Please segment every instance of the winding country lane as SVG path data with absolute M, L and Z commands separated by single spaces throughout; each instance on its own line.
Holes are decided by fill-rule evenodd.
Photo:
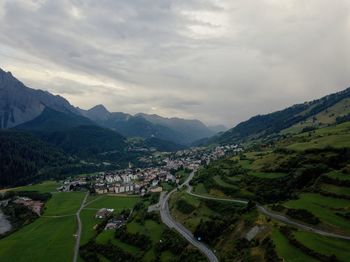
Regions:
M 339 239 L 350 240 L 350 236 L 343 235 L 330 232 L 322 230 L 318 228 L 308 225 L 299 222 L 291 219 L 281 214 L 273 212 L 261 205 L 257 205 L 257 208 L 259 212 L 274 220 L 276 220 L 303 230 L 315 233 L 321 235 L 329 237 L 337 238 Z M 237 203 L 247 204 L 248 202 L 247 200 L 239 199 L 231 199 L 219 198 L 192 193 L 192 187 L 189 183 L 193 177 L 195 173 L 191 173 L 191 174 L 184 184 L 181 186 L 186 185 L 187 187 L 187 193 L 193 196 L 200 198 L 219 201 L 225 201 Z
M 82 229 L 82 225 L 80 217 L 80 214 L 82 210 L 85 206 L 86 201 L 88 196 L 89 196 L 89 192 L 87 192 L 83 200 L 79 209 L 76 214 L 78 225 L 77 235 L 76 239 L 76 243 L 75 247 L 74 252 L 73 262 L 76 262 L 78 257 L 80 244 L 81 234 Z

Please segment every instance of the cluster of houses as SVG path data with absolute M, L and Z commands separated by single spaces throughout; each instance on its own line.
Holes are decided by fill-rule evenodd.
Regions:
M 120 215 L 117 217 L 116 217 L 113 215 L 114 209 L 104 208 L 100 208 L 102 209 L 98 210 L 95 216 L 96 219 L 108 219 L 108 220 L 104 228 L 104 230 L 110 230 L 117 229 L 124 225 L 126 223 L 127 219 L 128 218 L 124 216 L 126 215 Z
M 240 152 L 242 149 L 236 145 L 227 145 L 225 146 L 218 146 L 214 148 L 198 147 L 163 155 L 161 162 L 156 166 L 145 168 L 133 168 L 130 166 L 126 169 L 105 172 L 101 172 L 95 175 L 71 179 L 67 179 L 59 189 L 62 191 L 74 191 L 83 189 L 87 187 L 94 192 L 98 194 L 138 194 L 143 195 L 149 192 L 161 192 L 163 189 L 161 185 L 163 182 L 172 183 L 179 183 L 175 175 L 177 169 L 184 168 L 191 170 L 197 170 L 201 165 L 208 164 L 210 161 L 215 160 L 224 156 L 230 152 Z

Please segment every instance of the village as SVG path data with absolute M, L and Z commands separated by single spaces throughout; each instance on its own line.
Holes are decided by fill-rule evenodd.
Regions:
M 189 172 L 196 171 L 201 165 L 205 165 L 226 155 L 240 152 L 243 150 L 237 145 L 228 145 L 209 148 L 197 147 L 184 150 L 173 153 L 164 154 L 160 160 L 158 156 L 157 162 L 154 161 L 154 156 L 143 157 L 140 161 L 156 163 L 154 166 L 145 168 L 133 168 L 131 164 L 126 169 L 102 172 L 92 175 L 69 178 L 64 181 L 61 187 L 58 188 L 58 191 L 73 191 L 90 190 L 91 193 L 102 194 L 137 194 L 142 196 L 148 193 L 155 193 L 162 192 L 164 183 L 176 186 L 180 180 L 176 175 L 178 170 L 185 170 Z

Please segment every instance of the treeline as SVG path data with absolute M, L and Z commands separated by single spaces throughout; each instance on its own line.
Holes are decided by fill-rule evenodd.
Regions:
M 126 262 L 124 261 L 133 262 L 137 262 L 141 260 L 141 258 L 129 253 L 114 245 L 110 242 L 106 244 L 97 244 L 95 241 L 91 240 L 86 244 L 80 247 L 79 252 L 80 255 L 83 260 L 87 262 L 93 262 L 100 261 L 99 256 L 97 255 L 101 255 L 111 261 L 116 262 Z
M 222 235 L 225 230 L 232 224 L 234 223 L 236 219 L 234 218 L 230 218 L 226 217 L 222 218 L 223 217 L 219 216 L 207 221 L 201 220 L 199 224 L 196 228 L 194 232 L 195 239 L 196 238 L 209 244 L 214 245 L 218 237 Z
M 120 228 L 115 231 L 115 238 L 127 244 L 135 246 L 139 248 L 144 251 L 149 249 L 151 246 L 151 240 L 148 236 L 138 233 L 138 232 L 134 234 L 127 232 L 127 230 L 125 226 Z
M 320 223 L 321 222 L 320 219 L 307 210 L 305 209 L 292 209 L 288 208 L 286 214 L 286 215 L 298 220 L 305 222 L 309 224 L 316 225 Z
M 43 193 L 36 191 L 6 191 L 5 193 L 1 194 L 0 195 L 0 201 L 16 197 L 27 197 L 37 201 L 41 201 L 45 202 L 51 198 L 52 194 L 50 193 Z
M 176 202 L 176 208 L 181 212 L 184 214 L 189 214 L 193 212 L 194 211 L 196 207 L 189 203 L 186 200 L 182 199 L 181 199 Z
M 321 181 L 328 184 L 332 184 L 337 186 L 346 187 L 350 187 L 350 180 L 345 180 L 334 178 L 327 176 L 322 176 L 321 179 Z M 346 174 L 343 175 L 346 176 Z
M 188 245 L 187 241 L 180 236 L 172 230 L 168 229 L 165 229 L 161 237 L 161 241 L 156 244 L 155 248 L 157 259 L 156 261 L 160 261 L 160 257 L 161 253 L 165 251 L 169 251 L 172 253 L 173 257 L 170 262 L 202 262 L 207 261 L 203 256 L 197 249 L 193 249 L 192 247 Z
M 349 114 L 342 116 L 337 117 L 336 119 L 336 123 L 339 124 L 350 121 L 350 112 Z

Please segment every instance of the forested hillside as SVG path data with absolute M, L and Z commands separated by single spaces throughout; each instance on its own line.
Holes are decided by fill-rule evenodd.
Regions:
M 114 151 L 116 160 L 122 156 L 126 147 L 125 138 L 116 132 L 115 131 L 98 126 L 90 120 L 84 117 L 72 114 L 59 112 L 46 107 L 42 114 L 33 120 L 16 127 L 16 129 L 31 133 L 38 138 L 58 147 L 65 151 L 66 153 L 76 155 L 85 158 L 99 158 L 98 154 L 110 151 Z
M 68 156 L 63 152 L 50 145 L 39 140 L 30 135 L 18 132 L 6 131 L 0 131 L 0 186 L 4 186 L 23 185 L 31 182 L 38 178 L 38 171 L 44 167 L 50 166 L 53 167 L 60 166 L 69 163 Z

